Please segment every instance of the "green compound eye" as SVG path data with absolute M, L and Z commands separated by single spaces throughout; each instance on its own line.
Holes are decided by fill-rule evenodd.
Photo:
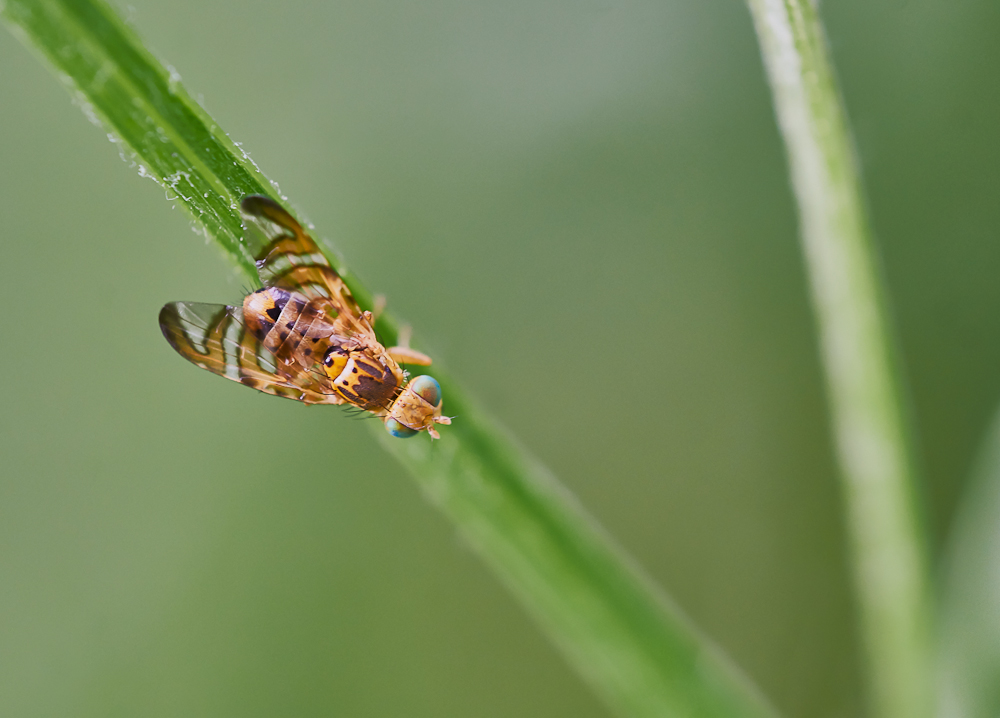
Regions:
M 410 384 L 412 391 L 420 396 L 432 406 L 436 408 L 441 404 L 441 389 L 439 383 L 432 377 L 426 375 L 422 375 L 413 379 Z
M 419 432 L 408 427 L 402 424 L 393 418 L 390 418 L 385 421 L 386 430 L 393 436 L 397 438 L 408 438 L 414 436 L 419 433 Z

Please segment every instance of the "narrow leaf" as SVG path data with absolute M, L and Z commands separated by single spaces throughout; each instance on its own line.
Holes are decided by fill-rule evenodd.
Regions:
M 892 335 L 878 261 L 866 215 L 853 147 L 815 3 L 808 0 L 748 0 L 772 89 L 777 118 L 786 146 L 793 188 L 798 204 L 804 255 L 809 275 L 847 509 L 857 597 L 866 649 L 874 714 L 886 718 L 918 718 L 930 713 L 930 617 L 926 541 L 916 499 L 915 473 L 893 352 Z
M 1000 713 L 1000 413 L 998 413 L 983 442 L 968 487 L 958 511 L 947 551 L 942 605 L 940 675 L 942 688 L 939 715 L 945 718 L 996 718 Z
M 449 412 L 459 416 L 440 442 L 391 440 L 382 432 L 387 445 L 558 645 L 569 660 L 607 702 L 625 716 L 752 717 L 774 715 L 739 672 L 651 584 L 578 505 L 572 497 L 436 368 Z M 278 194 L 271 183 L 184 90 L 176 73 L 161 66 L 105 4 L 96 0 L 7 0 L 2 14 L 15 32 L 44 54 L 87 112 L 105 125 L 145 172 L 169 189 L 249 278 L 254 276 L 253 261 L 242 243 L 237 203 L 247 193 Z M 337 266 L 361 304 L 369 305 L 369 295 L 339 262 Z M 387 317 L 378 324 L 383 338 L 393 342 L 396 331 Z

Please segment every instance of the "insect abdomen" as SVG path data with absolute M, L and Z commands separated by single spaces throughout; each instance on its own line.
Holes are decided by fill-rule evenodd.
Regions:
M 278 321 L 291 296 L 291 292 L 275 287 L 267 287 L 256 291 L 246 296 L 243 303 L 244 320 L 247 329 L 263 342 L 268 334 Z
M 328 300 L 318 299 L 309 301 L 301 295 L 276 287 L 267 287 L 251 294 L 244 300 L 244 318 L 247 326 L 260 340 L 264 347 L 278 359 L 286 364 L 296 363 L 307 368 L 320 361 L 330 344 L 334 333 L 332 319 L 337 314 L 328 304 Z

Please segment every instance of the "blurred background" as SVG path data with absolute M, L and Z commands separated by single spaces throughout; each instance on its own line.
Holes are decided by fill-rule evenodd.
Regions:
M 157 56 L 177 69 L 189 89 L 399 316 L 413 324 L 418 342 L 512 429 L 790 716 L 857 716 L 864 712 L 858 644 L 823 386 L 783 154 L 748 13 L 742 3 L 613 0 L 477 2 L 262 3 L 134 0 L 123 10 Z M 186 364 L 162 340 L 155 317 L 166 300 L 239 302 L 242 281 L 155 184 L 128 167 L 36 57 L 6 33 L 0 33 L 0 207 L 7 320 L 0 369 L 0 713 L 7 716 L 606 716 L 606 711 L 374 439 L 370 427 L 331 408 L 311 408 L 251 392 Z M 912 394 L 936 555 L 946 542 L 959 494 L 1000 394 L 1000 201 L 1000 84 L 1000 5 L 990 0 L 847 0 L 821 8 L 856 136 Z M 586 386 L 623 367 L 635 375 L 635 394 L 625 403 L 596 405 Z

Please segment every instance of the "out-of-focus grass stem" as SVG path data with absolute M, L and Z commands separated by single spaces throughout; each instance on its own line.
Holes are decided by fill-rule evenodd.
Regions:
M 915 483 L 915 470 L 899 376 L 893 354 L 893 339 L 878 262 L 866 213 L 852 142 L 815 3 L 805 0 L 748 0 L 770 82 L 779 126 L 785 142 L 793 187 L 799 209 L 802 241 L 811 287 L 847 509 L 857 597 L 868 661 L 873 714 L 882 718 L 916 718 L 929 715 L 932 708 L 930 670 L 930 598 L 926 545 Z

